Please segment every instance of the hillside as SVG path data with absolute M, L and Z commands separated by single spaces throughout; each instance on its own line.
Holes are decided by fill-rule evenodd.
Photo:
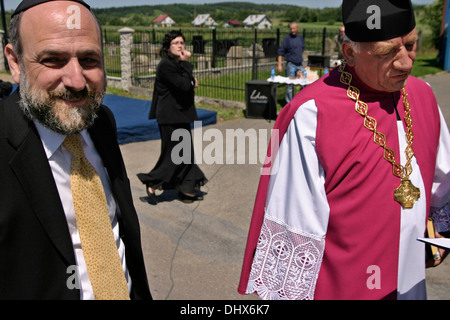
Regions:
M 281 23 L 287 23 L 294 20 L 301 22 L 335 22 L 341 20 L 341 13 L 340 8 L 334 8 L 314 9 L 292 5 L 276 4 L 261 4 L 245 2 L 221 2 L 223 3 L 203 4 L 199 5 L 185 4 L 152 5 L 94 9 L 94 11 L 103 25 L 129 25 L 131 20 L 133 25 L 138 26 L 149 26 L 155 18 L 161 14 L 168 14 L 180 25 L 191 24 L 196 15 L 208 13 L 211 14 L 215 21 L 221 24 L 228 20 L 235 20 L 241 22 L 248 16 L 252 14 L 265 14 L 271 19 L 274 24 Z

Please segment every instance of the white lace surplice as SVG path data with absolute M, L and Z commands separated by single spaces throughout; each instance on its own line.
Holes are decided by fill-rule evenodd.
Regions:
M 275 300 L 304 300 L 313 298 L 316 279 L 320 268 L 324 247 L 324 239 L 314 237 L 313 235 L 302 235 L 302 232 L 297 230 L 289 230 L 289 227 L 280 223 L 267 218 L 264 222 L 254 259 L 252 271 L 250 277 L 248 288 L 248 292 L 256 292 L 260 295 L 262 299 Z
M 281 143 L 269 183 L 264 222 L 252 267 L 247 292 L 251 293 L 256 292 L 264 299 L 313 299 L 315 285 L 321 264 L 324 250 L 329 211 L 324 188 L 324 175 L 317 158 L 304 156 L 315 154 L 315 141 L 316 121 L 309 121 L 316 118 L 317 111 L 314 101 L 311 100 L 299 108 Z M 300 127 L 303 134 L 298 135 Z M 305 212 L 312 213 L 306 216 Z

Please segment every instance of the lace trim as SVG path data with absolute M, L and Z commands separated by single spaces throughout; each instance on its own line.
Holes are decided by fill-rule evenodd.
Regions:
M 434 222 L 435 230 L 437 232 L 446 232 L 450 231 L 450 203 L 449 201 L 446 205 L 439 209 L 434 209 L 430 215 Z
M 315 287 L 321 264 L 325 245 L 325 239 L 296 230 L 293 230 L 283 223 L 273 221 L 266 216 L 261 232 L 254 258 L 247 289 L 247 294 L 257 293 L 262 299 L 273 300 L 306 300 L 313 299 L 314 295 Z

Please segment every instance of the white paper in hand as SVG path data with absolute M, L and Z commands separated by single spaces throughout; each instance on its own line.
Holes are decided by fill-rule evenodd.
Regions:
M 434 246 L 437 247 L 444 249 L 447 251 L 450 251 L 450 238 L 418 238 L 417 240 Z

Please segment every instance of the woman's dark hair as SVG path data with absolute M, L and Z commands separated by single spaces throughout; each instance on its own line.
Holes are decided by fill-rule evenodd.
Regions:
M 169 55 L 169 50 L 172 40 L 178 37 L 182 37 L 184 42 L 185 40 L 185 38 L 181 31 L 182 30 L 172 30 L 166 34 L 162 42 L 162 47 L 160 51 L 160 56 L 163 57 L 168 57 Z

